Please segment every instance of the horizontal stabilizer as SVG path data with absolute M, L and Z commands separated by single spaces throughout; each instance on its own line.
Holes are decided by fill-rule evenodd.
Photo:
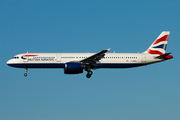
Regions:
M 163 59 L 167 60 L 168 59 L 172 59 L 174 57 L 170 55 L 172 53 L 165 53 L 165 54 L 155 57 L 157 59 Z

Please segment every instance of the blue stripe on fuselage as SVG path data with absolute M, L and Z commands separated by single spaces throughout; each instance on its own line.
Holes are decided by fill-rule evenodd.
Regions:
M 20 64 L 16 63 L 18 64 L 7 64 L 12 67 L 23 68 L 64 68 L 65 66 L 65 64 L 63 63 L 26 63 Z
M 14 64 L 7 64 L 12 67 L 23 68 L 65 68 L 65 63 L 26 63 L 20 64 L 16 63 L 18 64 L 12 63 Z M 133 63 L 97 63 L 96 66 L 96 68 L 125 68 L 136 67 L 145 65 L 147 64 Z
M 97 64 L 97 68 L 128 68 L 142 66 L 146 64 L 134 63 L 97 63 L 96 66 Z

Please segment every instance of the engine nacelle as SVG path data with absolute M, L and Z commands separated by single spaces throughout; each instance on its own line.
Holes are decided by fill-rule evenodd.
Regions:
M 69 62 L 65 64 L 64 73 L 67 74 L 76 74 L 83 73 L 83 65 L 80 63 L 73 62 Z

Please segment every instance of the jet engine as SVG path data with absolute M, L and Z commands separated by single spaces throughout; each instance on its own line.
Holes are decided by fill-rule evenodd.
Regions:
M 67 62 L 69 63 L 65 63 L 64 73 L 67 74 L 76 74 L 83 73 L 83 65 L 81 63 L 71 62 Z

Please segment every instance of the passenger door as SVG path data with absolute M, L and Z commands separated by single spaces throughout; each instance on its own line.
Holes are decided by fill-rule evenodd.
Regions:
M 61 62 L 61 55 L 60 54 L 56 54 L 56 60 L 57 62 Z
M 142 64 L 143 63 L 147 62 L 146 61 L 146 54 L 142 54 L 141 57 Z
M 28 54 L 27 52 L 24 56 L 23 54 L 23 62 L 28 62 Z

